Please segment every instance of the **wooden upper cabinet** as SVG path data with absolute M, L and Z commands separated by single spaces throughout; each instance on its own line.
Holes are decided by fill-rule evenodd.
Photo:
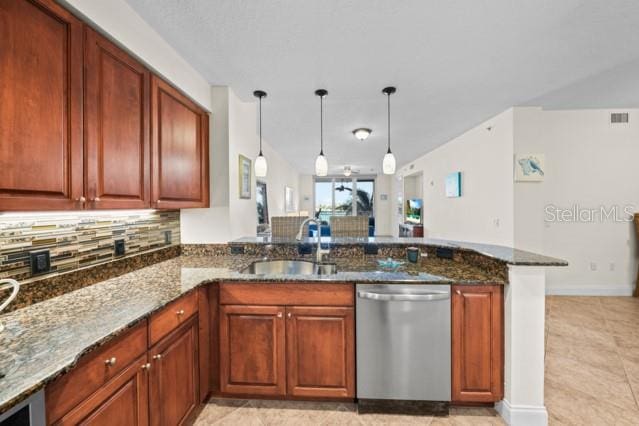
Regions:
M 152 112 L 152 180 L 151 199 L 152 207 L 165 208 L 209 207 L 208 156 L 208 114 L 186 97 L 160 78 L 153 76 L 151 80 L 152 90 L 151 106 Z
M 221 392 L 229 394 L 286 395 L 286 372 L 284 307 L 278 306 L 251 306 L 225 305 L 220 307 L 220 380 Z
M 198 317 L 194 316 L 152 348 L 149 352 L 151 367 L 149 371 L 149 408 L 151 425 L 176 425 L 189 424 L 200 401 L 199 394 L 198 343 Z
M 68 12 L 51 0 L 1 0 L 0 5 L 0 210 L 58 210 L 83 208 L 78 201 L 83 194 L 82 95 L 83 28 L 81 22 Z
M 121 49 L 91 29 L 87 28 L 85 42 L 85 93 L 84 102 L 85 112 L 86 204 L 87 208 L 150 208 L 150 74 L 145 67 Z
M 355 397 L 355 348 L 354 309 L 345 307 L 287 307 L 286 331 L 288 380 L 288 394 L 293 396 L 308 397 Z
M 454 285 L 453 289 L 452 306 L 452 400 L 458 402 L 492 402 L 502 400 L 503 394 L 503 286 L 499 285 L 487 286 L 465 285 Z

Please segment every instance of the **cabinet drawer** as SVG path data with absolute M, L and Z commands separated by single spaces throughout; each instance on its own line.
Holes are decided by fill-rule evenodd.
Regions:
M 353 285 L 340 283 L 321 284 L 299 283 L 221 283 L 220 288 L 220 304 L 241 305 L 284 305 L 307 306 L 354 306 L 354 290 Z
M 143 321 L 125 334 L 88 354 L 80 360 L 77 366 L 68 373 L 62 376 L 46 388 L 46 397 L 47 415 L 50 423 L 56 421 L 95 391 L 109 381 L 140 356 L 146 352 L 147 346 L 147 321 Z
M 179 326 L 197 312 L 198 308 L 197 291 L 193 291 L 168 305 L 164 308 L 151 316 L 149 326 L 149 346 L 152 346 Z

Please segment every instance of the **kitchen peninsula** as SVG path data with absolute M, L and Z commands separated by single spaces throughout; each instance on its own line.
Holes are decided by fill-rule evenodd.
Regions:
M 46 386 L 48 397 L 60 382 L 88 363 L 84 360 L 115 345 L 148 322 L 151 344 L 174 332 L 169 328 L 152 339 L 154 323 L 164 328 L 167 308 L 172 321 L 174 306 L 187 303 L 185 319 L 198 318 L 193 324 L 199 324 L 199 345 L 200 358 L 193 360 L 199 381 L 189 413 L 210 395 L 252 394 L 250 389 L 225 385 L 231 382 L 220 366 L 225 357 L 221 346 L 235 343 L 220 329 L 225 309 L 232 305 L 298 305 L 329 306 L 333 303 L 341 308 L 353 309 L 353 285 L 363 283 L 452 285 L 462 304 L 470 302 L 471 309 L 484 309 L 483 302 L 503 301 L 503 380 L 499 383 L 488 382 L 489 389 L 481 396 L 464 393 L 463 380 L 453 386 L 453 402 L 478 401 L 498 402 L 497 407 L 504 416 L 540 415 L 544 412 L 543 399 L 544 267 L 566 265 L 564 261 L 504 247 L 424 239 L 327 239 L 322 242 L 330 247 L 329 262 L 337 263 L 337 273 L 328 275 L 252 275 L 241 272 L 253 262 L 266 259 L 309 259 L 310 254 L 299 254 L 310 240 L 301 243 L 250 237 L 236 240 L 226 245 L 184 245 L 180 256 L 23 308 L 0 317 L 6 328 L 0 336 L 0 411 L 4 411 Z M 408 245 L 419 247 L 423 255 L 417 265 L 406 264 L 395 271 L 381 271 L 376 260 L 391 257 L 404 260 Z M 342 391 L 319 396 L 356 398 L 352 376 Z M 497 288 L 496 299 L 485 299 L 472 289 Z M 62 416 L 72 408 L 72 404 L 57 410 L 47 398 L 47 410 Z M 497 340 L 497 348 L 501 349 L 501 335 L 489 337 Z M 179 318 L 174 327 L 179 328 L 184 323 Z M 501 355 L 492 351 L 486 356 Z M 352 365 L 346 369 L 354 374 Z

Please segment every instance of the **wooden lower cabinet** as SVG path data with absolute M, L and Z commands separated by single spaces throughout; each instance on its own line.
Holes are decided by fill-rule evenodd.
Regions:
M 47 424 L 64 425 L 163 425 L 172 426 L 192 423 L 202 402 L 209 394 L 212 381 L 210 339 L 207 333 L 211 326 L 205 323 L 218 317 L 211 315 L 209 304 L 217 302 L 217 287 L 202 288 L 186 295 L 153 314 L 149 321 L 144 320 L 120 336 L 84 356 L 76 367 L 47 386 L 45 396 L 47 415 Z M 157 330 L 156 336 L 164 336 L 154 341 L 151 329 Z M 179 321 L 166 319 L 172 315 L 180 316 Z M 206 347 L 200 352 L 201 345 Z
M 347 307 L 287 307 L 286 335 L 287 347 L 287 370 L 288 394 L 293 396 L 308 397 L 355 397 L 354 309 Z
M 457 402 L 494 402 L 503 399 L 503 299 L 503 285 L 454 285 L 452 300 L 452 401 Z
M 150 396 L 149 400 L 150 420 L 150 425 L 181 425 L 189 422 L 191 414 L 195 412 L 199 402 L 198 340 L 198 317 L 194 316 L 152 348 L 149 352 L 151 366 L 149 377 Z
M 286 395 L 285 330 L 284 315 L 285 308 L 280 306 L 259 306 L 225 305 L 220 307 L 220 389 L 222 393 L 246 395 Z
M 220 394 L 231 396 L 266 396 L 300 398 L 355 398 L 355 354 L 354 287 L 348 284 L 311 284 L 281 283 L 271 284 L 221 283 L 219 295 L 219 330 Z
M 91 396 L 60 419 L 54 424 L 61 425 L 86 425 L 99 426 L 122 425 L 143 426 L 148 425 L 148 400 L 147 359 L 145 354 L 130 365 L 118 375 Z

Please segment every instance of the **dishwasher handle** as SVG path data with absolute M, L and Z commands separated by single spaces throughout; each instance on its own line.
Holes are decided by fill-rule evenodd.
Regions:
M 447 292 L 437 292 L 422 294 L 400 293 L 380 293 L 365 291 L 358 291 L 358 297 L 362 299 L 366 299 L 378 301 L 413 301 L 417 302 L 424 301 L 432 301 L 445 300 L 450 298 L 450 294 Z

